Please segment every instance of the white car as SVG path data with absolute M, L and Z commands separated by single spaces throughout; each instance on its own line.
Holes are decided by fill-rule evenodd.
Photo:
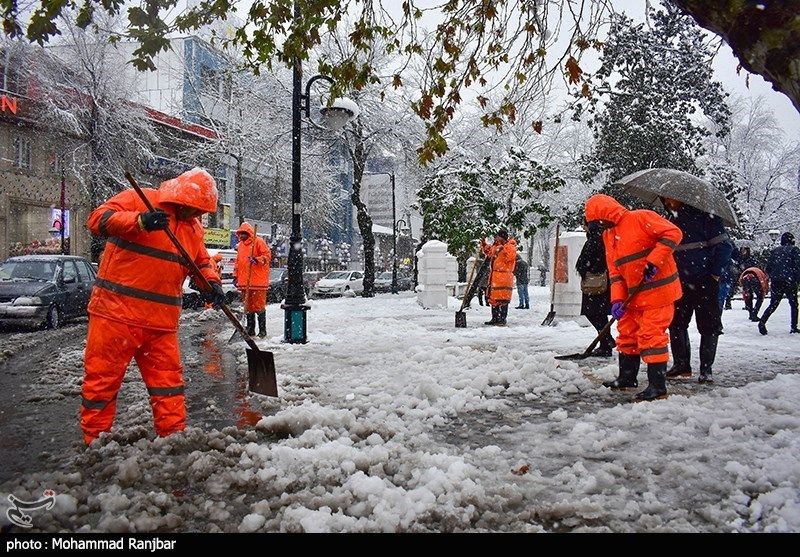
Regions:
M 363 273 L 360 271 L 332 271 L 316 283 L 312 292 L 313 296 L 316 298 L 346 296 L 352 296 L 363 293 Z

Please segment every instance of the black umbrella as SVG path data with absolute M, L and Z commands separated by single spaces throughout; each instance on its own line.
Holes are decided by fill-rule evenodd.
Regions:
M 636 196 L 651 204 L 660 203 L 660 197 L 671 198 L 711 214 L 719 216 L 725 224 L 734 227 L 738 226 L 738 220 L 728 200 L 721 191 L 708 182 L 684 171 L 664 168 L 651 168 L 628 175 L 613 184 L 625 187 L 625 192 Z

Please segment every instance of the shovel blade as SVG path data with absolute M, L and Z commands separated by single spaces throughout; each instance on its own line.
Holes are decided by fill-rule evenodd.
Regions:
M 562 355 L 553 357 L 558 360 L 582 360 L 590 356 L 589 354 L 583 353 L 574 353 L 576 354 Z
M 550 311 L 545 318 L 541 324 L 541 326 L 548 326 L 552 325 L 553 322 L 556 316 L 556 315 L 555 311 Z
M 466 315 L 465 311 L 457 311 L 455 315 L 455 328 L 467 328 Z
M 278 397 L 276 376 L 273 353 L 260 350 L 255 350 L 251 348 L 246 349 L 248 363 L 249 385 L 249 390 L 255 393 L 273 397 Z

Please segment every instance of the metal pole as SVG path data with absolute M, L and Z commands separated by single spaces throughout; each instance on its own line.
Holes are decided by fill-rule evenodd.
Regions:
M 60 219 L 61 223 L 60 230 L 61 252 L 62 255 L 66 254 L 65 237 L 65 172 L 62 166 L 61 173 L 60 205 Z
M 392 273 L 391 294 L 398 294 L 397 275 L 397 242 L 396 238 L 397 232 L 396 210 L 395 187 L 395 174 L 393 170 L 391 174 L 392 200 L 392 208 L 393 240 L 393 268 Z
M 309 308 L 305 304 L 305 295 L 302 282 L 303 262 L 301 243 L 301 122 L 302 96 L 302 65 L 299 58 L 295 58 L 293 65 L 292 124 L 292 227 L 289 250 L 288 263 L 287 295 L 282 306 L 285 311 L 284 334 L 284 341 L 290 343 L 306 343 L 306 312 Z M 294 5 L 294 17 L 295 21 L 299 20 L 300 14 L 299 3 L 295 0 Z

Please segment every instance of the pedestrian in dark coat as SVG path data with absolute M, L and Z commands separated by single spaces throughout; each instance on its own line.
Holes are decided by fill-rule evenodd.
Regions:
M 516 281 L 519 299 L 519 305 L 514 309 L 529 309 L 529 294 L 528 290 L 530 278 L 529 275 L 529 265 L 518 252 L 514 270 L 514 274 Z
M 700 370 L 699 383 L 712 383 L 712 368 L 716 354 L 718 338 L 722 328 L 721 317 L 718 300 L 719 296 L 719 281 L 725 267 L 729 264 L 733 247 L 720 218 L 673 199 L 661 199 L 668 212 L 668 219 L 683 232 L 682 243 L 676 247 L 674 254 L 679 273 L 683 295 L 675 304 L 675 314 L 669 329 L 673 360 L 673 365 L 666 375 L 667 379 L 690 378 L 692 374 L 688 327 L 694 313 L 698 331 L 701 335 L 700 350 Z
M 774 249 L 770 255 L 766 270 L 771 286 L 771 298 L 769 306 L 761 317 L 758 325 L 759 331 L 762 335 L 767 335 L 766 323 L 771 315 L 777 308 L 781 300 L 785 296 L 789 302 L 791 314 L 791 326 L 790 333 L 800 333 L 797 327 L 798 323 L 798 304 L 797 299 L 798 283 L 800 283 L 800 248 L 795 246 L 795 240 L 792 233 L 786 231 L 781 238 L 781 246 Z
M 589 273 L 605 273 L 608 281 L 606 254 L 602 236 L 603 229 L 599 222 L 595 221 L 584 225 L 587 237 L 576 263 L 576 270 L 583 281 Z M 610 290 L 607 283 L 605 292 L 598 294 L 588 294 L 584 292 L 582 296 L 581 314 L 586 316 L 598 333 L 607 325 L 611 309 L 610 296 Z M 593 356 L 611 357 L 614 342 L 610 331 L 601 340 L 599 346 L 592 352 Z

